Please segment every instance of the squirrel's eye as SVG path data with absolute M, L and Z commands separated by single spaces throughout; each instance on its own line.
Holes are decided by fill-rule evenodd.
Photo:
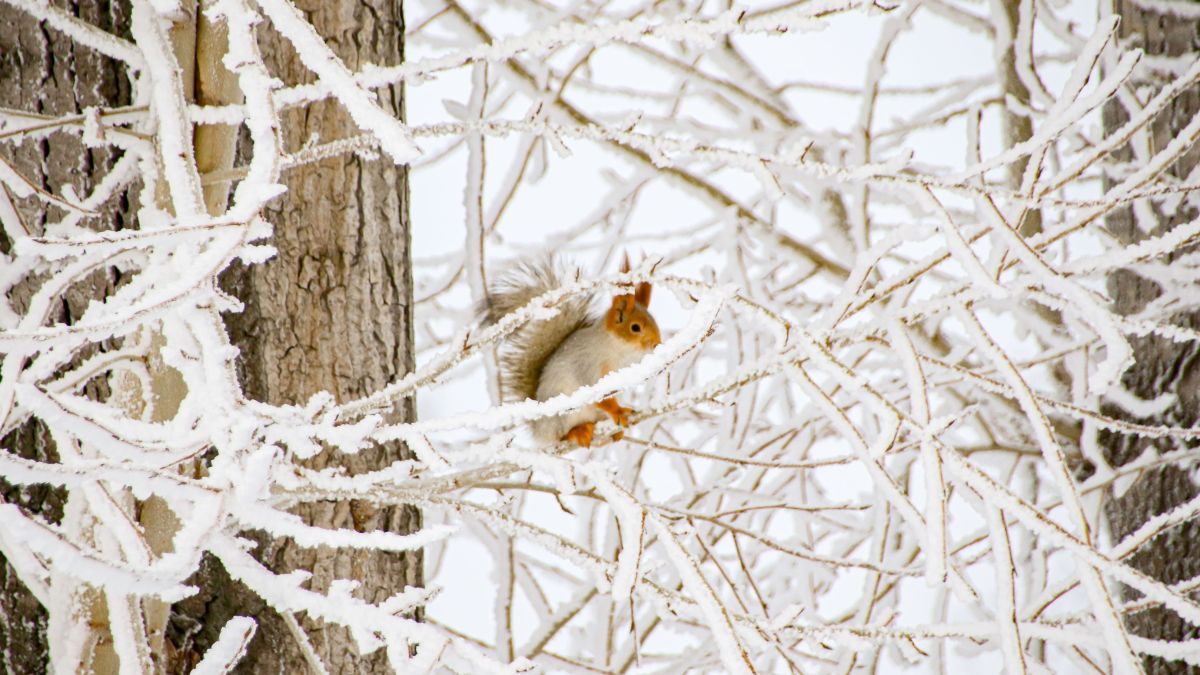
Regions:
M 631 330 L 636 333 L 641 331 L 641 327 L 639 324 L 635 323 L 631 325 Z

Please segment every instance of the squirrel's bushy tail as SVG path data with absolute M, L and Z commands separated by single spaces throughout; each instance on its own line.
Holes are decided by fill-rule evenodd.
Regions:
M 592 299 L 591 294 L 565 300 L 552 318 L 532 321 L 523 326 L 500 348 L 499 359 L 502 381 L 502 394 L 506 400 L 522 400 L 535 397 L 541 372 L 547 360 L 559 345 L 573 332 L 588 322 L 588 309 Z M 483 321 L 488 325 L 496 323 L 506 315 L 521 308 L 531 300 L 581 276 L 577 267 L 566 268 L 547 257 L 519 263 L 489 288 L 488 297 L 485 303 Z

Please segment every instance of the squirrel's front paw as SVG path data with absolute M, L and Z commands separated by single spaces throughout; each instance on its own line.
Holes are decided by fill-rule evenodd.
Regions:
M 621 427 L 629 427 L 629 415 L 633 413 L 633 409 L 625 407 L 619 405 L 615 398 L 610 398 L 602 400 L 595 405 L 609 415 L 613 422 Z
M 631 408 L 618 406 L 616 412 L 611 415 L 614 422 L 621 427 L 628 427 L 630 423 L 629 420 L 629 415 L 635 411 Z

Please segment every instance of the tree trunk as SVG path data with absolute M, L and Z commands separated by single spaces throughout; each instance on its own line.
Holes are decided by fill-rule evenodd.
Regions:
M 1176 403 L 1163 414 L 1137 422 L 1193 428 L 1200 417 L 1200 345 L 1149 337 L 1132 339 L 1136 363 L 1123 377 L 1123 385 L 1136 396 L 1149 400 L 1168 393 L 1178 396 Z M 1148 472 L 1121 496 L 1109 500 L 1105 509 L 1114 539 L 1122 539 L 1155 514 L 1162 513 L 1194 497 L 1199 492 L 1191 476 L 1194 469 L 1182 464 Z M 1157 13 L 1127 0 L 1114 0 L 1114 12 L 1121 16 L 1120 38 L 1128 48 L 1141 48 L 1149 55 L 1170 57 L 1195 54 L 1200 43 L 1200 22 Z M 1200 523 L 1193 520 L 1167 531 L 1140 548 L 1129 560 L 1133 566 L 1168 585 L 1200 576 Z M 1171 198 L 1155 200 L 1152 207 L 1158 221 L 1150 231 L 1143 231 L 1132 208 L 1119 209 L 1107 218 L 1107 227 L 1124 242 L 1131 243 L 1166 231 L 1200 216 L 1187 199 Z M 1127 615 L 1126 622 L 1131 631 L 1143 637 L 1168 640 L 1196 639 L 1200 630 L 1169 611 L 1158 607 Z M 1152 138 L 1149 154 L 1164 148 L 1200 109 L 1200 87 L 1194 87 L 1172 102 L 1148 127 Z M 1108 283 L 1116 311 L 1126 315 L 1138 312 L 1161 293 L 1157 284 L 1127 269 L 1111 276 Z M 1138 458 L 1152 444 L 1162 453 L 1177 448 L 1156 440 L 1117 435 L 1104 436 L 1109 461 L 1116 467 Z M 1129 113 L 1116 98 L 1104 106 L 1104 128 L 1111 133 L 1129 119 Z M 1192 672 L 1185 662 L 1148 657 L 1143 661 L 1148 673 L 1177 673 Z M 1200 159 L 1200 148 L 1193 148 L 1170 168 L 1169 174 L 1184 183 Z M 1174 317 L 1173 324 L 1200 329 L 1200 316 L 1189 314 Z M 1145 75 L 1137 83 L 1143 102 L 1147 97 L 1142 87 L 1160 88 L 1169 76 L 1151 82 Z M 1145 160 L 1127 146 L 1113 156 L 1119 162 Z M 1175 253 L 1173 257 L 1195 252 L 1195 246 Z M 1129 417 L 1114 408 L 1108 412 Z M 1179 2 L 1187 7 L 1197 7 L 1194 3 Z
M 0 3 L 0 107 L 53 117 L 80 112 L 88 106 L 113 107 L 130 104 L 130 85 L 122 65 L 72 41 L 68 36 L 43 26 L 23 11 Z M 0 145 L 0 156 L 26 178 L 50 192 L 59 194 L 69 184 L 80 194 L 87 194 L 108 173 L 118 156 L 109 149 L 88 149 L 77 133 L 59 133 L 14 145 Z M 48 672 L 47 612 L 23 584 L 10 565 L 0 555 L 0 675 Z M 52 522 L 60 522 L 64 509 L 64 491 L 44 486 L 17 488 L 0 479 L 0 499 Z M 128 39 L 130 8 L 126 1 L 86 0 L 57 4 L 88 22 Z M 2 451 L 41 461 L 57 461 L 57 452 L 42 423 L 30 420 L 0 439 Z M 50 321 L 70 323 L 79 318 L 90 302 L 108 295 L 119 280 L 116 272 L 95 272 L 86 283 L 75 285 Z M 99 230 L 121 230 L 132 226 L 138 187 L 134 186 L 102 208 L 99 216 L 80 223 Z M 62 217 L 63 213 L 33 198 L 13 200 L 29 232 L 39 234 L 47 223 Z M 16 309 L 21 310 L 31 288 L 17 288 L 13 298 Z M 93 383 L 85 391 L 97 399 L 108 395 L 101 384 Z M 0 251 L 11 252 L 11 243 L 0 230 Z
M 277 256 L 264 265 L 229 270 L 222 285 L 246 304 L 244 312 L 225 317 L 233 342 L 241 350 L 240 375 L 246 396 L 274 404 L 305 404 L 316 392 L 330 391 L 339 402 L 371 392 L 412 370 L 412 301 L 407 171 L 383 157 L 342 156 L 291 170 L 283 178 L 288 190 L 266 214 L 273 226 Z M 171 671 L 184 672 L 215 640 L 222 625 L 235 614 L 255 616 L 260 626 L 238 672 L 310 673 L 299 638 L 283 618 L 229 577 L 215 560 L 207 557 L 197 580 L 202 592 L 173 607 L 172 641 L 177 650 Z M 308 587 L 324 592 L 335 578 L 360 581 L 359 596 L 376 603 L 423 581 L 420 552 L 406 554 L 309 549 L 259 533 L 246 533 L 259 543 L 255 554 L 277 573 L 303 568 L 314 573 Z M 296 3 L 338 56 L 352 69 L 367 63 L 394 64 L 402 61 L 404 27 L 400 3 L 386 0 L 321 2 Z M 295 509 L 310 525 L 409 533 L 420 526 L 420 513 L 414 508 L 377 508 L 364 502 L 315 504 Z M 382 650 L 362 657 L 345 630 L 296 616 L 319 659 L 330 673 L 391 672 Z M 361 133 L 338 103 L 327 101 L 282 114 L 286 149 L 294 152 L 315 137 L 324 142 Z M 291 84 L 313 80 L 290 45 L 265 23 L 259 25 L 261 50 L 272 73 Z M 340 465 L 354 475 L 410 456 L 402 445 L 377 446 L 352 456 L 326 452 L 309 462 L 314 469 Z M 402 92 L 398 86 L 380 93 L 383 106 L 402 115 Z M 395 420 L 412 420 L 415 411 L 411 400 L 396 407 Z

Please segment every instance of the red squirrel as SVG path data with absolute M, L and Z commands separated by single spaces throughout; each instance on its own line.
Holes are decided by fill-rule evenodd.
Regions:
M 543 401 L 594 383 L 608 373 L 636 362 L 661 343 L 658 325 L 648 309 L 652 289 L 648 282 L 636 284 L 633 294 L 613 295 L 609 309 L 602 316 L 590 312 L 591 296 L 575 298 L 563 303 L 554 317 L 544 320 L 534 320 L 515 333 L 500 353 L 499 361 L 505 400 L 533 399 Z M 489 291 L 485 319 L 492 324 L 536 297 L 561 286 L 565 271 L 551 259 L 518 264 Z M 586 448 L 592 444 L 595 424 L 606 416 L 622 427 L 628 426 L 631 409 L 621 406 L 613 396 L 579 410 L 533 421 L 534 438 L 548 442 L 568 440 Z M 621 271 L 629 271 L 629 262 L 626 256 Z M 578 269 L 571 271 L 574 278 L 580 277 Z

